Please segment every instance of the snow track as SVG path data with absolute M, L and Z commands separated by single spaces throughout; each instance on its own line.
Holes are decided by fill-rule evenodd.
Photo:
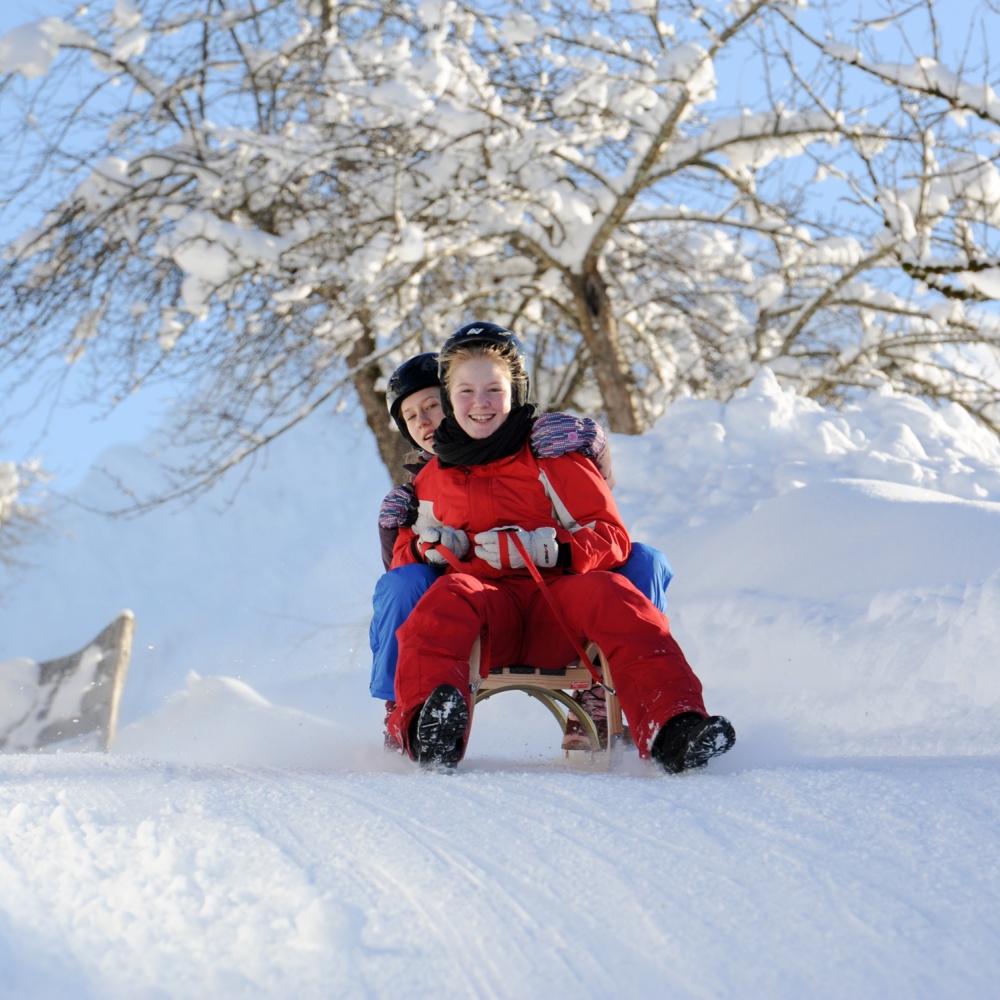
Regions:
M 1000 679 L 1000 443 L 956 413 L 884 394 L 834 414 L 761 378 L 731 405 L 688 401 L 673 405 L 649 435 L 614 440 L 618 503 L 634 535 L 666 551 L 678 575 L 669 590 L 671 626 L 706 686 L 706 704 L 735 723 L 737 745 L 699 774 L 662 776 L 626 752 L 614 766 L 559 754 L 559 731 L 542 705 L 516 693 L 491 699 L 477 710 L 468 754 L 454 775 L 425 774 L 381 750 L 382 706 L 368 696 L 367 622 L 378 565 L 371 520 L 387 484 L 372 450 L 329 461 L 353 432 L 340 416 L 316 437 L 282 441 L 226 519 L 200 505 L 115 524 L 78 511 L 74 544 L 61 536 L 4 609 L 4 657 L 61 655 L 121 607 L 134 606 L 138 627 L 118 738 L 110 754 L 0 755 L 0 1000 L 277 1000 L 662 997 L 720 1000 L 996 1000 L 1000 967 Z M 128 448 L 114 457 L 123 481 L 147 466 Z M 22 680 L 15 667 L 7 672 L 7 695 L 16 701 Z
M 665 778 L 637 766 L 629 773 L 489 769 L 475 764 L 455 775 L 335 774 L 256 768 L 178 766 L 83 754 L 0 758 L 0 893 L 6 904 L 0 942 L 20 959 L 0 974 L 0 995 L 79 998 L 465 996 L 719 996 L 985 997 L 1000 971 L 1000 929 L 986 918 L 1000 892 L 996 842 L 1000 773 L 996 758 L 829 760 Z M 24 952 L 39 958 L 39 980 L 25 981 Z

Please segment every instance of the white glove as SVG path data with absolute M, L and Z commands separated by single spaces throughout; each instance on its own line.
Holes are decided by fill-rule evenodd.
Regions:
M 532 561 L 539 567 L 550 568 L 557 565 L 559 548 L 556 539 L 556 529 L 552 527 L 544 527 L 531 531 L 513 527 L 482 532 L 475 535 L 475 554 L 496 569 L 511 568 L 522 568 L 526 565 L 520 553 L 510 539 L 501 539 L 500 535 L 516 533 Z M 506 563 L 501 561 L 502 547 L 506 547 Z
M 468 552 L 470 546 L 468 535 L 462 530 L 445 525 L 443 526 L 423 526 L 418 531 L 418 547 L 426 563 L 438 566 L 443 566 L 447 564 L 447 560 L 442 554 L 431 547 L 437 545 L 450 550 L 459 560 L 463 559 Z

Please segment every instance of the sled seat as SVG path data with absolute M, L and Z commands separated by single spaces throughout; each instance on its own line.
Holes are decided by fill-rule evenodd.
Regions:
M 593 676 L 581 660 L 564 667 L 550 669 L 538 668 L 527 665 L 514 665 L 492 668 L 485 678 L 478 677 L 478 642 L 473 658 L 473 673 L 478 683 L 473 685 L 476 705 L 503 691 L 520 691 L 540 701 L 553 715 L 565 734 L 569 711 L 578 719 L 590 739 L 592 752 L 601 750 L 597 726 L 592 716 L 568 692 L 587 690 L 596 685 Z M 608 723 L 608 747 L 625 738 L 620 703 L 615 694 L 605 691 Z M 592 642 L 585 647 L 590 661 L 599 671 L 605 684 L 613 688 L 609 664 L 597 644 Z

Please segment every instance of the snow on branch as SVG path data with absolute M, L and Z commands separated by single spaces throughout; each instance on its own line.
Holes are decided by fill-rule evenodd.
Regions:
M 0 174 L 0 217 L 21 213 L 0 274 L 0 306 L 10 323 L 0 335 L 0 357 L 62 356 L 94 372 L 94 391 L 123 396 L 162 379 L 178 388 L 178 439 L 198 451 L 177 483 L 202 484 L 321 406 L 358 402 L 388 464 L 399 458 L 380 393 L 390 369 L 476 315 L 516 326 L 533 353 L 533 384 L 541 405 L 593 414 L 621 432 L 642 432 L 670 401 L 686 395 L 729 397 L 765 366 L 806 393 L 839 402 L 860 386 L 936 387 L 994 424 L 1000 384 L 992 372 L 966 392 L 955 356 L 976 339 L 980 357 L 992 357 L 1000 241 L 1000 181 L 996 172 L 995 97 L 986 75 L 948 62 L 948 47 L 914 33 L 921 3 L 886 21 L 865 10 L 848 23 L 834 6 L 761 0 L 694 8 L 684 0 L 596 4 L 366 2 L 310 4 L 287 0 L 224 9 L 210 0 L 100 0 L 65 22 L 42 21 L 0 41 L 4 96 L 21 114 Z M 906 27 L 912 59 L 902 64 L 881 54 L 888 33 Z M 927 373 L 936 364 L 949 374 L 936 383 Z
M 16 551 L 40 522 L 42 510 L 39 488 L 49 478 L 36 459 L 29 462 L 17 464 L 11 461 L 0 461 L 0 565 L 16 565 Z
M 50 69 L 63 47 L 91 47 L 93 40 L 88 33 L 75 28 L 58 18 L 49 17 L 38 21 L 15 28 L 0 38 L 0 74 L 18 73 L 29 79 L 35 79 L 44 76 Z

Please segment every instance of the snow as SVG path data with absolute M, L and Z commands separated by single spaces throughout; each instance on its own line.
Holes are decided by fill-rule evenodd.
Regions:
M 368 599 L 380 568 L 373 515 L 389 483 L 356 416 L 343 412 L 278 443 L 223 516 L 220 497 L 128 521 L 105 521 L 82 507 L 109 503 L 111 487 L 94 471 L 5 601 L 0 652 L 11 677 L 23 676 L 26 656 L 44 660 L 80 648 L 124 606 L 136 611 L 136 643 L 113 751 L 0 755 L 0 996 L 45 998 L 646 996 L 695 997 L 994 997 L 1000 968 L 1000 672 L 1000 444 L 961 413 L 883 391 L 839 413 L 791 395 L 765 374 L 730 404 L 680 401 L 643 438 L 612 436 L 619 507 L 635 536 L 664 549 L 677 572 L 669 592 L 671 624 L 705 684 L 709 709 L 731 717 L 738 745 L 701 773 L 665 777 L 626 751 L 612 761 L 560 754 L 557 729 L 541 705 L 513 693 L 480 706 L 468 755 L 455 775 L 424 774 L 381 749 L 381 705 L 368 697 Z M 157 482 L 152 440 L 112 450 L 103 463 L 138 488 Z
M 78 45 L 87 48 L 92 42 L 90 36 L 72 27 L 59 18 L 47 17 L 32 23 L 21 25 L 0 36 L 0 73 L 20 73 L 29 79 L 41 77 L 48 72 L 63 46 Z

